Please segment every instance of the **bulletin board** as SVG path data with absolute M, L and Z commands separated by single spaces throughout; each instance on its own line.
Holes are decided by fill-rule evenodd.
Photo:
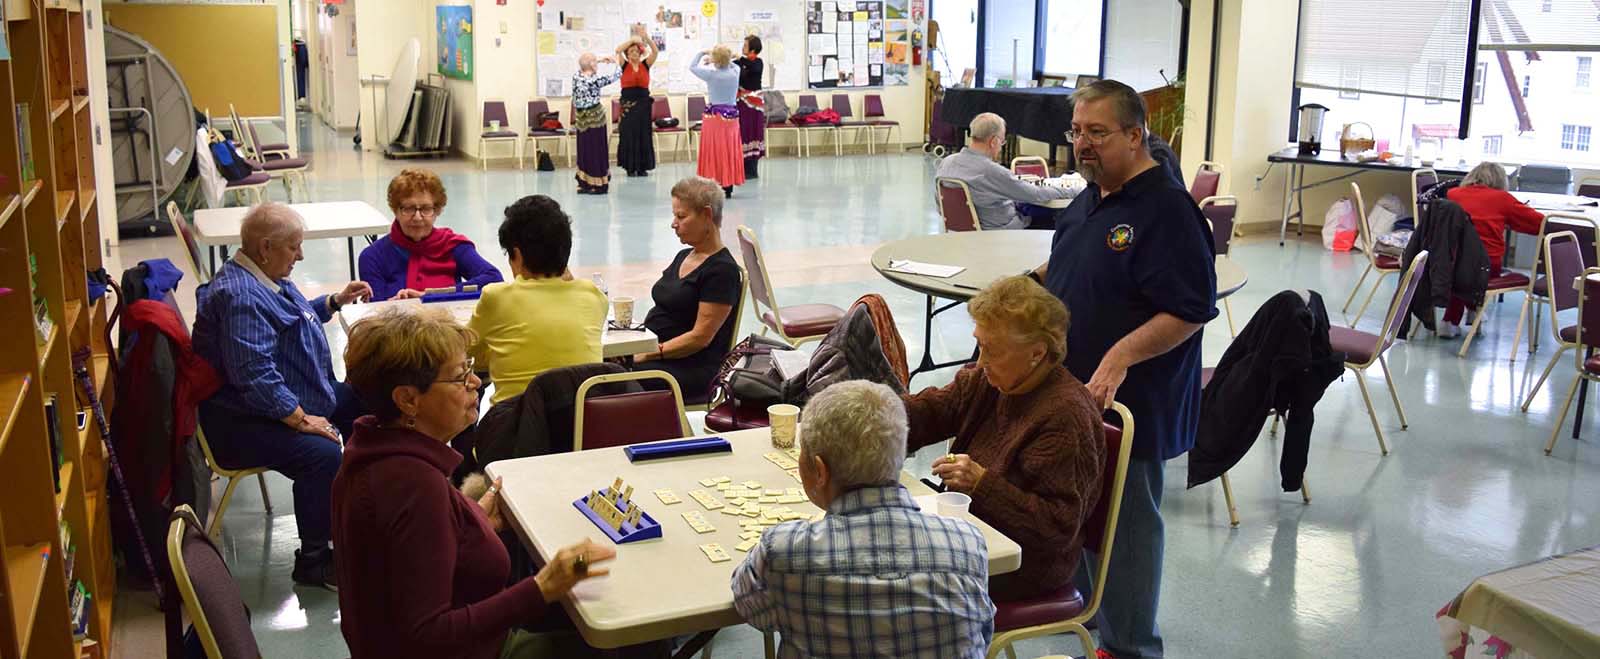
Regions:
M 810 1 L 807 13 L 807 82 L 812 89 L 883 86 L 884 82 L 885 34 L 884 1 L 878 0 L 833 1 Z
M 762 88 L 784 91 L 798 91 L 805 88 L 806 60 L 804 37 L 806 33 L 805 9 L 808 4 L 803 0 L 722 0 L 719 11 L 720 27 L 719 43 L 741 46 L 746 35 L 757 35 L 763 40 L 763 51 L 760 56 L 764 63 L 764 76 Z
M 536 47 L 538 94 L 548 97 L 570 96 L 579 56 L 586 52 L 600 56 L 615 55 L 615 47 L 628 38 L 632 25 L 642 24 L 660 53 L 651 72 L 651 89 L 671 93 L 705 93 L 704 84 L 689 72 L 690 58 L 718 43 L 719 31 L 717 4 L 691 0 L 625 0 L 621 2 L 588 0 L 546 0 L 537 12 L 538 29 Z M 614 83 L 602 92 L 616 95 L 621 87 Z

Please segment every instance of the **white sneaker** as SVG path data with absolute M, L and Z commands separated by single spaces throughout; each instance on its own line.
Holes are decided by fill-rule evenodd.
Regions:
M 1456 325 L 1452 323 L 1441 321 L 1438 326 L 1437 335 L 1441 338 L 1453 339 L 1460 336 L 1460 328 Z

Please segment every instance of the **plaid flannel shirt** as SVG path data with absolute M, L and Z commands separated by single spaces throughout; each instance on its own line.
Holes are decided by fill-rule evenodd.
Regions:
M 870 486 L 846 492 L 830 504 L 827 516 L 820 521 L 793 521 L 769 529 L 734 573 L 731 581 L 737 610 L 753 627 L 782 635 L 779 657 L 927 657 L 934 658 L 983 657 L 992 636 L 995 609 L 987 593 L 987 548 L 980 531 L 966 521 L 923 514 L 902 485 Z

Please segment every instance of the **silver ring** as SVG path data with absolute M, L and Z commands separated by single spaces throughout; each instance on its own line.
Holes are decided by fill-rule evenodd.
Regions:
M 490 486 L 487 491 L 488 494 L 496 494 L 501 490 L 496 486 Z

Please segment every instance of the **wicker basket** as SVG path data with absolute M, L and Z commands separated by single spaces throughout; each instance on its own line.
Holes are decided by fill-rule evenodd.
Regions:
M 1340 140 L 1340 152 L 1343 157 L 1352 158 L 1367 150 L 1374 149 L 1376 145 L 1375 134 L 1370 125 L 1362 121 L 1344 125 Z M 1357 131 L 1357 126 L 1365 127 L 1364 136 L 1360 135 L 1361 131 Z

